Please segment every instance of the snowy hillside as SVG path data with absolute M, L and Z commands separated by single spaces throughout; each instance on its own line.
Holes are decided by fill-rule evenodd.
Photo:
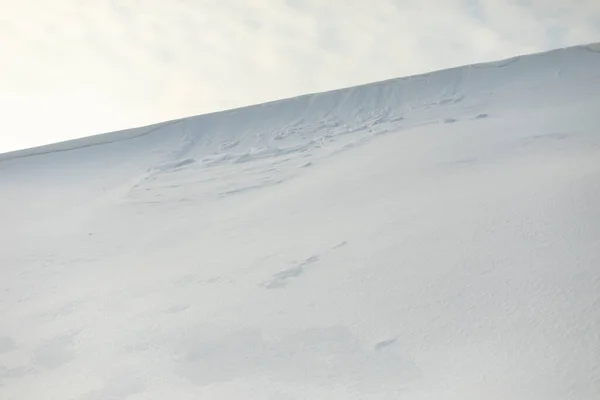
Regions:
M 295 399 L 598 400 L 600 392 L 600 45 L 589 45 L 465 67 L 286 100 L 0 155 L 0 400 Z

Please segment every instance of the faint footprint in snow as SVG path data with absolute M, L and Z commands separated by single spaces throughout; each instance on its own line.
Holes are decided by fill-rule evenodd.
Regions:
M 221 278 L 216 276 L 215 277 L 205 278 L 200 277 L 193 274 L 189 274 L 180 277 L 173 281 L 174 285 L 179 286 L 195 285 L 210 284 L 218 282 Z
M 447 124 L 452 123 L 458 122 L 457 121 L 457 120 L 453 118 L 448 118 L 444 120 L 443 123 Z
M 304 269 L 301 265 L 293 268 L 287 269 L 273 275 L 273 279 L 269 282 L 264 285 L 268 289 L 272 289 L 281 288 L 287 285 L 286 279 L 294 278 L 298 277 L 304 273 Z
M 176 314 L 184 311 L 188 309 L 191 306 L 188 304 L 184 304 L 180 305 L 174 305 L 163 310 L 164 313 L 169 314 Z
M 268 289 L 272 289 L 281 288 L 287 285 L 287 280 L 299 277 L 305 272 L 305 267 L 310 264 L 317 262 L 320 258 L 317 256 L 312 256 L 297 265 L 297 266 L 283 270 L 273 275 L 272 279 L 261 286 L 263 286 Z
M 397 338 L 392 338 L 394 339 L 391 339 L 379 342 L 374 346 L 375 350 L 381 350 L 390 346 L 394 344 L 397 340 Z
M 347 245 L 347 241 L 343 241 L 333 246 L 332 249 L 337 249 L 342 247 L 346 245 Z
M 303 267 L 304 266 L 300 265 L 299 266 L 285 270 L 275 274 L 274 277 L 279 280 L 283 280 L 300 276 L 304 271 Z

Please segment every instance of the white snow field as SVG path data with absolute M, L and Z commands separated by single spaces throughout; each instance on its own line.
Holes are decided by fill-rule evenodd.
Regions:
M 274 399 L 595 400 L 600 399 L 600 45 L 588 45 L 442 71 L 201 116 L 34 149 L 0 155 L 0 400 Z

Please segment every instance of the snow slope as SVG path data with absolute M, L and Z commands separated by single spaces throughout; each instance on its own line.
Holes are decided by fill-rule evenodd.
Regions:
M 149 399 L 499 399 L 600 399 L 600 45 L 589 45 L 526 56 L 489 64 L 475 65 L 286 100 L 0 155 L 0 399 L 144 400 Z

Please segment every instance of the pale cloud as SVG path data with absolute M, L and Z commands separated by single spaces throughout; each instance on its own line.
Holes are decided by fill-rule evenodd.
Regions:
M 558 0 L 343 0 L 128 0 L 0 0 L 0 88 L 0 127 L 0 151 L 39 144 L 111 130 L 336 88 L 564 46 L 600 41 L 600 2 L 593 0 L 562 1 Z

